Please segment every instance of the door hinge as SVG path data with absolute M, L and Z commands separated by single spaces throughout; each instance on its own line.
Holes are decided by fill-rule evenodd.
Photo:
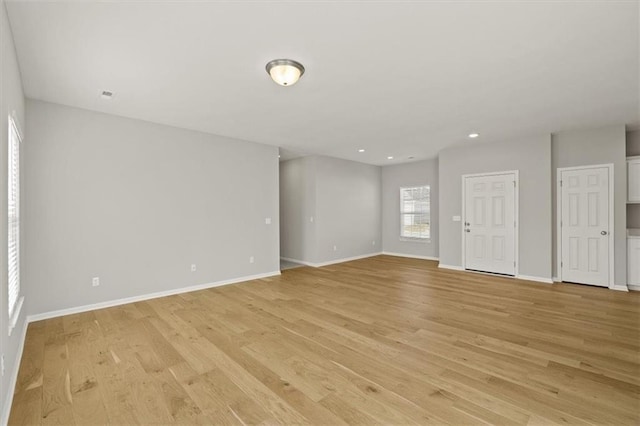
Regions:
M 513 181 L 513 186 L 516 187 L 516 181 Z
M 561 260 L 561 267 L 563 267 L 563 262 Z
M 560 181 L 560 185 L 562 188 L 563 184 L 563 182 L 561 179 Z

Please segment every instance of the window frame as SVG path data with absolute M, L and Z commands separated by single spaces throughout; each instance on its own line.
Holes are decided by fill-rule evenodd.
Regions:
M 20 254 L 21 232 L 21 225 L 20 220 L 21 216 L 20 207 L 21 186 L 20 179 L 21 175 L 20 158 L 20 151 L 23 139 L 18 120 L 14 113 L 8 115 L 7 142 L 7 237 L 6 245 L 7 249 L 7 314 L 9 318 L 8 327 L 8 334 L 10 336 L 17 323 L 24 302 L 24 298 L 21 294 L 21 279 L 20 275 L 21 263 Z M 11 269 L 15 269 L 16 291 L 15 297 L 11 297 L 10 290 L 13 286 L 10 274 Z M 15 260 L 12 260 L 12 252 L 10 248 L 12 243 L 11 234 L 15 235 Z M 15 213 L 11 214 L 11 200 L 14 199 Z M 11 267 L 15 262 L 15 268 Z
M 399 189 L 399 199 L 400 203 L 399 210 L 399 226 L 400 224 L 399 237 L 400 241 L 415 242 L 427 243 L 431 241 L 431 188 L 429 184 L 420 184 L 422 185 L 401 186 Z M 427 199 L 429 208 L 428 213 L 408 213 L 404 211 L 403 195 L 403 191 L 418 188 L 427 188 L 428 192 L 428 195 Z M 404 218 L 407 215 L 418 215 L 421 214 L 428 214 L 428 221 L 429 225 L 428 236 L 424 237 L 407 236 L 403 236 Z

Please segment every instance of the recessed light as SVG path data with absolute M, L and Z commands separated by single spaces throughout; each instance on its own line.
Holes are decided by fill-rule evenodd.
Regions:
M 477 133 L 471 133 L 467 136 L 470 138 L 475 138 L 479 137 L 479 134 Z
M 389 160 L 391 160 L 395 157 L 391 156 L 388 156 L 387 159 Z
M 361 153 L 365 152 L 365 149 L 360 149 L 357 151 Z
M 101 96 L 104 99 L 111 99 L 113 96 L 113 92 L 104 90 L 106 91 L 102 91 Z

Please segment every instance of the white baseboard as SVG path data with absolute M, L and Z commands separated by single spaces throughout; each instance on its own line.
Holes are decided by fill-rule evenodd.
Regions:
M 518 275 L 514 278 L 518 279 L 530 281 L 540 282 L 542 283 L 553 284 L 553 279 L 534 276 L 522 275 Z
M 11 376 L 7 390 L 7 393 L 3 401 L 2 410 L 0 421 L 0 425 L 7 425 L 9 418 L 19 371 L 20 366 L 29 322 L 27 317 L 24 322 L 22 332 L 20 335 L 20 339 L 13 368 L 11 372 Z
M 400 253 L 383 251 L 382 254 L 385 255 L 399 257 L 412 258 L 417 259 L 428 260 L 439 261 L 439 257 L 428 256 L 424 256 L 409 254 Z
M 640 291 L 640 285 L 636 285 L 628 284 L 627 286 L 628 290 L 635 291 Z
M 629 290 L 627 285 L 614 285 L 608 288 L 612 290 L 619 291 L 628 292 Z
M 362 259 L 377 256 L 382 254 L 382 252 L 377 252 L 373 253 L 362 255 L 351 257 L 332 260 L 313 264 L 313 265 L 310 266 L 319 267 L 327 266 L 335 264 L 347 262 Z
M 439 263 L 438 267 L 444 269 L 446 269 L 458 271 L 462 271 L 466 270 L 464 268 L 460 266 L 448 265 L 440 263 Z
M 313 266 L 313 263 L 297 259 L 285 257 L 280 257 L 280 259 L 286 261 L 303 265 L 309 266 Z
M 321 267 L 341 263 L 372 257 L 377 256 L 383 254 L 381 251 L 373 253 L 351 257 L 332 260 L 324 262 L 315 263 L 301 260 L 297 259 L 281 257 L 281 259 L 287 261 L 302 264 L 307 266 L 316 267 Z
M 556 276 L 552 277 L 553 282 L 560 282 L 562 281 L 558 278 L 560 277 L 554 277 Z
M 92 304 L 31 315 L 27 316 L 27 322 L 32 322 L 67 315 L 90 311 L 100 309 L 147 300 L 179 294 L 216 287 L 259 279 L 280 275 L 280 270 L 271 272 L 209 283 L 157 292 L 136 296 Z

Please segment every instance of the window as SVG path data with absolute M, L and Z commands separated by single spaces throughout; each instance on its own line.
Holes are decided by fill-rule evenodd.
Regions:
M 430 186 L 418 186 L 416 187 L 410 187 L 400 188 L 400 224 L 401 228 L 400 235 L 401 239 L 408 239 L 425 240 L 430 238 Z
M 20 172 L 19 168 L 20 164 L 20 135 L 15 120 L 9 115 L 8 126 L 8 203 L 7 207 L 8 227 L 8 296 L 9 334 L 15 325 L 22 302 L 20 295 Z

